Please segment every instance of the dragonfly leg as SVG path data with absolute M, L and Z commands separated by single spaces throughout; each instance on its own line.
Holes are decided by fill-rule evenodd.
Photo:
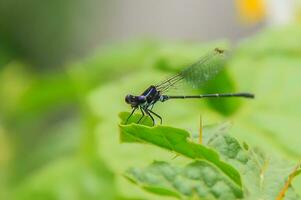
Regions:
M 134 108 L 131 113 L 127 119 L 125 124 L 127 124 L 129 119 L 130 119 L 132 115 L 133 115 L 137 108 Z
M 152 110 L 154 106 L 154 104 L 153 104 L 149 107 L 152 107 L 147 110 Z
M 150 113 L 148 109 L 144 109 L 145 112 L 151 119 L 154 127 L 155 124 L 155 121 L 153 117 Z
M 140 121 L 144 118 L 145 114 L 142 108 L 140 106 L 140 108 L 142 115 L 140 119 L 139 119 L 137 123 L 138 125 Z
M 160 119 L 160 124 L 162 124 L 162 117 L 156 113 L 151 110 L 148 110 L 148 111 Z

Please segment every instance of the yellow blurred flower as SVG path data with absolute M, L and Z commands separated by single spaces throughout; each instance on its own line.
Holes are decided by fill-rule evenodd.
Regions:
M 237 8 L 241 21 L 248 23 L 257 23 L 265 19 L 266 15 L 266 7 L 265 0 L 236 0 L 236 4 Z

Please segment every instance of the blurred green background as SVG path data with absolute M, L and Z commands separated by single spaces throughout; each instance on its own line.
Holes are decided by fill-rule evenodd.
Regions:
M 298 1 L 288 3 L 281 10 L 275 1 L 273 5 L 265 4 L 261 1 L 252 1 L 244 0 L 227 2 L 211 1 L 177 1 L 153 2 L 132 0 L 128 1 L 111 1 L 81 0 L 71 1 L 1 0 L 0 5 L 0 194 L 0 199 L 156 199 L 160 198 L 145 192 L 125 180 L 122 174 L 129 166 L 143 166 L 155 159 L 171 160 L 171 155 L 145 145 L 131 144 L 120 144 L 118 136 L 118 112 L 131 110 L 124 102 L 124 96 L 129 93 L 138 94 L 149 85 L 153 84 L 174 73 L 216 47 L 234 50 L 226 69 L 215 80 L 208 83 L 201 92 L 229 92 L 246 91 L 256 93 L 255 101 L 225 100 L 170 102 L 159 105 L 155 108 L 164 118 L 164 124 L 176 126 L 194 132 L 198 131 L 198 121 L 201 113 L 205 125 L 228 120 L 233 122 L 231 133 L 242 141 L 261 148 L 271 154 L 279 155 L 294 162 L 301 159 L 301 139 L 299 135 L 301 114 L 301 78 L 301 28 Z M 294 186 L 301 192 L 301 179 L 295 179 Z

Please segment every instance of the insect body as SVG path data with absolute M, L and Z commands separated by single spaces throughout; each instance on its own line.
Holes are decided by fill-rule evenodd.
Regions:
M 152 119 L 153 123 L 155 122 L 153 117 L 152 114 L 159 118 L 160 120 L 161 125 L 162 123 L 162 119 L 159 115 L 152 111 L 152 109 L 154 105 L 157 101 L 162 101 L 162 97 L 160 93 L 156 88 L 155 86 L 151 86 L 145 90 L 141 95 L 137 96 L 131 95 L 127 95 L 125 98 L 126 103 L 130 104 L 133 109 L 131 114 L 128 118 L 126 123 L 127 123 L 129 119 L 138 108 L 139 108 L 142 114 L 142 116 L 137 123 L 139 123 L 145 115 L 146 113 Z
M 203 57 L 198 61 L 190 66 L 186 68 L 176 75 L 169 78 L 157 85 L 152 85 L 145 90 L 141 95 L 136 96 L 130 94 L 126 95 L 125 99 L 126 103 L 130 104 L 133 110 L 127 119 L 126 124 L 130 118 L 138 108 L 141 112 L 142 116 L 137 123 L 141 121 L 146 114 L 151 118 L 154 126 L 155 122 L 153 115 L 160 119 L 160 123 L 162 124 L 162 117 L 156 113 L 152 111 L 153 107 L 158 101 L 162 102 L 166 101 L 170 99 L 184 99 L 191 98 L 195 99 L 204 98 L 236 97 L 250 98 L 254 98 L 254 95 L 250 93 L 236 93 L 212 94 L 190 95 L 164 95 L 168 90 L 174 86 L 180 84 L 184 80 L 193 85 L 199 87 L 205 82 L 209 80 L 216 75 L 222 69 L 224 64 L 223 60 L 224 56 L 224 51 L 219 49 L 215 49 L 214 52 Z

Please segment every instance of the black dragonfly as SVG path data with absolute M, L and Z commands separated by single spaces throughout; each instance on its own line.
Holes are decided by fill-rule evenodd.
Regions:
M 129 94 L 125 96 L 125 102 L 131 105 L 132 109 L 131 113 L 126 120 L 126 124 L 136 110 L 140 110 L 142 114 L 141 118 L 136 122 L 139 123 L 146 114 L 151 118 L 154 126 L 155 124 L 154 115 L 159 119 L 162 125 L 162 117 L 153 111 L 152 110 L 154 105 L 158 102 L 164 102 L 171 99 L 186 99 L 193 98 L 191 99 L 208 98 L 235 97 L 254 98 L 254 94 L 248 93 L 224 93 L 193 95 L 166 95 L 167 91 L 183 82 L 183 80 L 189 83 L 195 87 L 200 87 L 205 82 L 211 79 L 218 74 L 220 70 L 224 67 L 225 63 L 225 51 L 220 49 L 216 48 L 213 52 L 209 53 L 193 64 L 185 68 L 177 74 L 167 79 L 156 85 L 152 85 L 147 88 L 142 94 L 137 96 Z

